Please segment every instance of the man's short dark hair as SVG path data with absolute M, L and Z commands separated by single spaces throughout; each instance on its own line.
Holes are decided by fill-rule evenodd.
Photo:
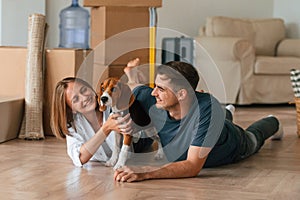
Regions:
M 170 78 L 172 83 L 176 85 L 181 86 L 187 89 L 188 87 L 192 87 L 193 91 L 194 89 L 195 91 L 199 81 L 199 75 L 197 71 L 194 67 L 194 66 L 188 63 L 183 62 L 179 61 L 171 61 L 157 67 L 157 74 L 163 74 Z M 186 86 L 187 82 L 191 85 L 190 86 Z

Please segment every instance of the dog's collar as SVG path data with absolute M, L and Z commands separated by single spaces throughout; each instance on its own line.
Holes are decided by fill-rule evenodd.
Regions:
M 129 109 L 123 110 L 118 110 L 112 109 L 112 113 L 117 114 L 121 114 L 119 115 L 124 116 L 129 113 Z

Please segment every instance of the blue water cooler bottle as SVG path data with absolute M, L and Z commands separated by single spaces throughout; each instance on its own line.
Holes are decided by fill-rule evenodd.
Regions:
M 77 48 L 88 49 L 89 47 L 89 11 L 78 5 L 78 0 L 72 0 L 72 5 L 64 9 L 60 12 L 60 22 L 59 26 L 60 30 L 60 38 L 59 47 L 66 48 Z

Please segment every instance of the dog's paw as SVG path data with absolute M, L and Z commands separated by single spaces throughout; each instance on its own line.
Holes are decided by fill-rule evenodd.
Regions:
M 164 152 L 160 150 L 158 150 L 154 157 L 155 160 L 160 160 L 164 158 Z
M 129 157 L 129 155 L 127 151 L 121 151 L 118 161 L 115 165 L 114 168 L 115 170 L 124 166 L 125 166 L 125 164 L 127 160 Z
M 105 164 L 105 166 L 110 167 L 114 166 L 117 162 L 117 157 L 113 158 L 112 156 Z
M 124 164 L 123 163 L 119 163 L 119 162 L 112 168 L 115 170 L 116 170 L 124 166 Z

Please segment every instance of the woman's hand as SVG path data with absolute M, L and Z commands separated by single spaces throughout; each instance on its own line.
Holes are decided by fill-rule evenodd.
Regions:
M 131 134 L 132 132 L 132 121 L 130 117 L 130 114 L 128 114 L 123 117 L 118 113 L 115 113 L 111 114 L 103 125 L 102 127 L 102 131 L 108 136 L 111 131 L 115 131 L 118 132 L 122 134 Z
M 120 131 L 120 133 L 124 135 L 124 134 L 128 134 L 131 135 L 133 131 L 132 124 L 132 120 L 129 113 L 123 117 L 118 118 L 119 122 L 120 125 L 118 127 Z

